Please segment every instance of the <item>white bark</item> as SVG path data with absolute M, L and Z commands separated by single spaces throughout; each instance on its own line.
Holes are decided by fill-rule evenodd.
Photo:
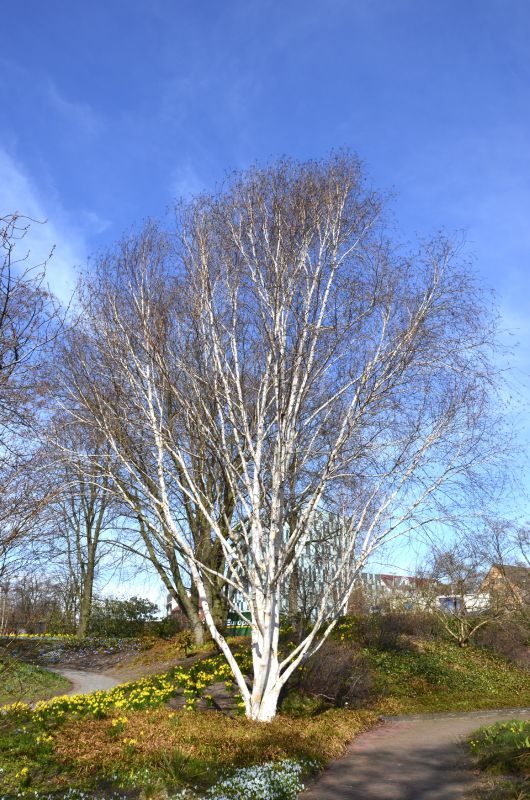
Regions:
M 167 534 L 193 577 L 210 633 L 226 656 L 240 688 L 249 718 L 264 720 L 273 718 L 280 690 L 296 668 L 322 644 L 346 606 L 356 575 L 371 554 L 386 541 L 451 514 L 450 500 L 462 514 L 463 492 L 487 465 L 488 328 L 473 286 L 453 265 L 455 254 L 441 241 L 415 259 L 395 256 L 381 241 L 378 200 L 363 189 L 357 163 L 339 158 L 323 165 L 285 166 L 241 178 L 221 199 L 204 199 L 188 209 L 181 222 L 180 274 L 167 254 L 153 248 L 151 228 L 101 268 L 84 308 L 93 330 L 94 355 L 78 373 L 74 392 L 80 415 L 105 434 L 121 471 Z M 293 566 L 302 560 L 322 508 L 344 509 L 340 547 L 316 595 L 311 629 L 299 646 L 282 658 L 279 653 L 280 610 Z M 251 690 L 211 615 L 204 586 L 215 574 L 247 600 L 251 614 L 254 677 Z M 225 562 L 222 573 L 201 562 L 182 523 L 185 503 L 196 505 L 223 551 Z M 205 447 L 219 466 L 235 500 L 234 520 L 223 519 L 219 495 L 202 481 L 200 466 Z M 122 444 L 124 425 L 149 453 L 148 465 Z M 167 414 L 169 397 L 179 414 Z M 106 389 L 118 385 L 118 397 Z

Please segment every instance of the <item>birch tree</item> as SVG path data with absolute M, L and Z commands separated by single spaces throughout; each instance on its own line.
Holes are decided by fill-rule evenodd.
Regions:
M 287 161 L 234 176 L 219 195 L 202 196 L 179 211 L 173 241 L 161 258 L 149 228 L 101 263 L 83 308 L 93 356 L 77 360 L 76 398 L 82 418 L 106 437 L 121 469 L 190 573 L 208 630 L 230 664 L 250 718 L 267 722 L 275 716 L 280 690 L 299 665 L 318 649 L 346 607 L 356 577 L 368 558 L 392 537 L 413 536 L 427 525 L 462 514 L 486 469 L 492 469 L 489 348 L 493 334 L 486 304 L 467 269 L 459 266 L 459 254 L 441 237 L 416 251 L 400 250 L 386 238 L 382 198 L 367 186 L 356 158 L 342 157 L 300 164 Z M 320 513 L 341 511 L 340 545 L 312 604 L 311 625 L 297 646 L 285 654 L 280 647 L 280 617 L 294 571 L 307 563 L 308 549 Z M 251 616 L 252 677 L 244 675 L 214 618 L 209 600 L 211 581 L 222 581 L 234 603 L 245 602 Z M 219 568 L 202 560 L 191 543 L 183 509 L 188 502 L 199 511 L 223 557 Z M 105 388 L 111 385 L 120 398 L 122 426 L 128 430 L 126 445 Z M 205 487 L 201 465 L 210 459 L 223 479 Z M 149 457 L 140 468 L 128 445 L 138 440 Z M 229 514 L 222 503 L 226 490 L 230 496 Z

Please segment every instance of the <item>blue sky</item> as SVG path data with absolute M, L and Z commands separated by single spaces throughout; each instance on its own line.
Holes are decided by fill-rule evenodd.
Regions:
M 394 210 L 397 230 L 404 240 L 443 229 L 466 232 L 467 248 L 484 284 L 496 290 L 503 324 L 521 344 L 513 360 L 523 444 L 530 441 L 528 412 L 530 361 L 528 298 L 530 285 L 530 4 L 527 0 L 202 0 L 71 0 L 22 0 L 4 6 L 0 70 L 0 208 L 48 219 L 32 236 L 35 254 L 57 244 L 49 275 L 52 285 L 64 298 L 73 279 L 73 267 L 148 215 L 163 216 L 175 197 L 213 186 L 230 170 L 286 154 L 295 158 L 322 157 L 333 148 L 346 147 L 359 153 L 375 186 L 396 191 Z
M 50 233 L 39 233 L 57 242 L 57 263 L 51 278 L 60 284 L 60 270 L 90 254 L 147 215 L 163 215 L 174 197 L 213 186 L 229 170 L 285 154 L 300 158 L 324 155 L 332 148 L 347 147 L 359 152 L 375 185 L 396 191 L 395 214 L 404 237 L 439 229 L 464 230 L 484 281 L 498 290 L 515 315 L 528 283 L 530 184 L 530 6 L 526 0 L 422 0 L 288 0 L 282 3 L 265 0 L 194 0 L 96 0 L 92 3 L 24 0 L 3 9 L 4 34 L 0 56 L 0 202 L 4 208 L 36 208 L 48 218 Z

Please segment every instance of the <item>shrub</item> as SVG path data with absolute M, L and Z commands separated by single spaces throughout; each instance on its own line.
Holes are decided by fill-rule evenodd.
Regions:
M 476 637 L 476 644 L 501 655 L 524 666 L 530 666 L 530 631 L 528 626 L 517 620 L 504 620 L 500 622 L 493 622 L 478 631 Z
M 147 622 L 145 626 L 145 634 L 164 639 L 172 638 L 179 634 L 186 632 L 186 622 L 181 615 L 170 615 L 158 620 Z
M 296 688 L 304 693 L 320 698 L 338 706 L 348 705 L 354 707 L 358 706 L 368 695 L 372 686 L 372 682 L 370 664 L 367 658 L 360 652 L 360 648 L 352 642 L 341 642 L 329 638 L 298 673 L 296 683 L 290 688 Z
M 145 632 L 147 623 L 154 621 L 159 608 L 149 600 L 136 597 L 132 597 L 126 600 L 111 598 L 95 601 L 90 619 L 89 632 L 92 636 L 118 637 L 131 637 L 142 636 Z
M 434 615 L 423 612 L 408 613 L 404 612 L 390 612 L 385 614 L 379 613 L 359 618 L 357 622 L 357 634 L 360 642 L 366 646 L 384 650 L 400 649 L 403 636 L 423 638 L 437 638 L 443 636 L 440 624 Z

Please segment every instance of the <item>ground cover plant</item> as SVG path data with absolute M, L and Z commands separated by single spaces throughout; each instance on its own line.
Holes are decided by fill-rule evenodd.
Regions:
M 470 646 L 462 649 L 442 635 L 436 628 L 430 629 L 428 619 L 422 619 L 420 629 L 412 619 L 391 619 L 391 627 L 385 618 L 366 620 L 348 617 L 340 621 L 332 641 L 325 644 L 317 655 L 300 674 L 294 687 L 295 691 L 326 701 L 358 708 L 370 708 L 382 714 L 424 713 L 457 710 L 467 711 L 491 708 L 530 706 L 530 681 L 528 672 L 500 655 L 480 647 Z M 422 636 L 408 631 L 422 630 Z
M 526 706 L 530 705 L 530 682 L 528 673 L 500 657 L 480 649 L 469 647 L 464 650 L 448 642 L 418 641 L 401 650 L 389 651 L 368 650 L 366 655 L 375 667 L 375 681 L 374 694 L 379 696 L 377 700 L 378 708 L 384 713 L 411 713 L 438 712 L 454 710 L 468 711 L 481 709 Z
M 479 797 L 483 800 L 520 800 L 530 797 L 530 720 L 515 720 L 483 727 L 474 732 L 469 738 L 468 745 L 478 767 L 489 774 L 481 789 Z
M 285 760 L 278 762 L 272 762 L 248 768 L 238 769 L 229 777 L 221 781 L 207 792 L 206 798 L 222 798 L 228 800 L 237 800 L 243 797 L 247 800 L 295 800 L 304 786 L 301 780 L 304 774 L 304 764 L 293 760 Z
M 31 708 L 22 702 L 3 709 L 0 715 L 0 798 L 21 795 L 38 800 L 53 790 L 58 798 L 75 789 L 93 799 L 102 791 L 105 797 L 157 796 L 167 791 L 171 797 L 230 798 L 285 800 L 295 796 L 306 775 L 340 754 L 348 741 L 358 732 L 375 723 L 380 714 L 530 705 L 529 675 L 502 658 L 479 648 L 462 649 L 438 636 L 416 635 L 401 631 L 391 636 L 378 630 L 360 631 L 358 621 L 347 619 L 340 624 L 335 637 L 323 646 L 317 663 L 300 672 L 300 680 L 283 697 L 279 717 L 267 725 L 251 721 L 242 715 L 242 705 L 231 670 L 221 654 L 197 654 L 161 674 L 151 675 L 90 695 L 54 698 Z M 252 670 L 247 641 L 241 640 L 236 651 L 240 668 L 247 674 Z M 215 711 L 218 687 L 234 700 L 229 710 Z M 294 646 L 286 634 L 282 647 Z
M 0 705 L 23 701 L 27 703 L 47 697 L 53 694 L 59 694 L 67 689 L 69 685 L 69 681 L 57 674 L 33 665 L 22 663 L 10 657 L 0 657 Z

